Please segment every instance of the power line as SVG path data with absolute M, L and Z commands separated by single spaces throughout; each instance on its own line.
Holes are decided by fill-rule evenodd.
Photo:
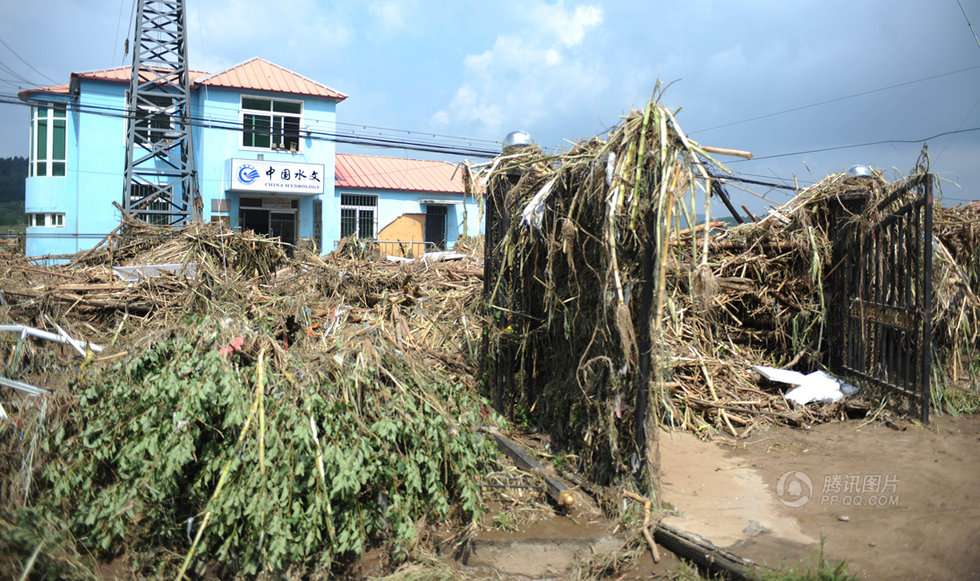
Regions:
M 809 104 L 790 108 L 719 125 L 690 132 L 689 134 L 703 133 L 750 122 L 833 103 L 897 88 L 962 73 L 973 70 L 980 69 L 980 64 L 969 67 L 891 85 Z
M 0 62 L 0 69 L 16 78 L 21 82 L 30 85 L 34 85 L 34 83 L 21 75 L 16 71 L 12 68 L 4 63 Z
M 747 178 L 743 178 L 732 175 L 733 176 L 719 175 L 711 175 L 711 178 L 722 182 L 731 181 L 754 185 L 759 185 L 777 189 L 791 190 L 796 191 L 798 188 L 794 186 L 769 182 Z
M 921 139 L 891 139 L 855 144 L 827 147 L 795 152 L 780 153 L 754 157 L 752 161 L 756 161 L 824 152 L 857 148 L 877 145 L 896 144 L 916 144 L 939 138 L 944 136 L 971 132 L 980 131 L 980 127 L 972 127 L 974 128 L 952 130 L 943 132 Z M 728 163 L 743 163 L 751 160 L 735 160 Z
M 57 84 L 57 81 L 55 81 L 37 69 L 23 58 L 0 38 L 0 43 L 19 59 L 26 65 L 35 72 L 55 84 Z
M 413 130 L 396 129 L 353 122 L 334 121 L 333 125 L 352 128 L 347 133 L 351 135 L 356 135 L 354 129 L 359 128 L 367 130 L 376 130 L 380 132 L 392 132 L 423 137 L 430 136 L 437 139 L 461 141 L 471 145 L 475 143 L 485 143 L 489 145 L 494 145 L 496 150 L 500 149 L 501 142 L 497 140 L 458 136 Z M 238 118 L 241 108 L 219 104 L 209 105 L 210 110 L 225 111 Z M 117 92 L 100 91 L 90 89 L 85 91 L 88 95 L 98 95 L 110 97 L 119 97 Z M 123 111 L 125 109 L 117 108 L 114 110 Z M 319 124 L 319 120 L 313 120 L 314 123 Z M 207 91 L 206 84 L 203 89 Z
M 298 134 L 311 139 L 369 147 L 419 151 L 464 157 L 491 158 L 500 154 L 498 149 L 491 150 L 420 140 L 413 140 L 390 138 L 382 136 L 368 136 L 356 134 L 303 129 Z M 88 105 L 72 102 L 68 104 L 71 110 L 92 114 L 125 119 L 137 118 L 137 114 L 129 112 L 125 108 Z M 192 116 L 188 121 L 189 126 L 241 132 L 245 130 L 244 122 L 232 121 Z M 0 103 L 28 105 L 10 95 L 0 94 Z
M 119 14 L 117 18 L 117 26 L 115 34 L 113 38 L 113 56 L 111 62 L 115 63 L 116 53 L 118 46 L 116 43 L 118 42 L 119 29 L 121 25 L 121 21 L 124 10 L 124 4 L 125 0 L 120 0 Z
M 961 121 L 961 122 L 956 129 L 961 129 L 966 123 L 969 118 L 972 114 L 975 109 L 980 102 L 980 94 L 977 99 L 968 111 Z M 954 138 L 950 138 L 952 139 L 947 140 L 943 147 L 938 156 L 936 156 L 935 161 L 938 163 L 949 146 L 954 140 Z
M 978 38 L 977 34 L 971 22 L 970 21 L 968 16 L 960 1 L 961 0 L 956 0 L 963 15 L 972 33 L 974 38 L 980 48 L 980 38 Z
M 810 180 L 801 180 L 797 178 L 783 178 L 775 175 L 759 174 L 748 172 L 733 172 L 734 175 L 746 176 L 763 179 L 772 179 L 781 181 L 786 183 L 786 185 L 795 184 L 801 184 L 805 186 L 812 185 L 818 182 Z
M 6 78 L 0 77 L 0 82 L 4 82 L 9 84 L 15 87 L 20 88 L 22 85 L 22 81 L 15 79 Z

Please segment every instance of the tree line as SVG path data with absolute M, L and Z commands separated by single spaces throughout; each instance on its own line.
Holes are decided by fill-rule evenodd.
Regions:
M 0 158 L 0 228 L 11 226 L 22 226 L 26 223 L 24 213 L 25 207 L 25 181 L 28 170 L 28 159 L 24 157 L 12 157 L 8 158 Z

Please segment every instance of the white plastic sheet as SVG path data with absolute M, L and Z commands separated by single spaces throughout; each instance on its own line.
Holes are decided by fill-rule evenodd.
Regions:
M 784 397 L 788 400 L 804 405 L 811 402 L 828 403 L 840 401 L 844 395 L 842 391 L 840 382 L 824 372 L 819 370 L 807 375 L 794 371 L 762 366 L 753 366 L 754 369 L 769 380 L 796 386 L 785 393 Z

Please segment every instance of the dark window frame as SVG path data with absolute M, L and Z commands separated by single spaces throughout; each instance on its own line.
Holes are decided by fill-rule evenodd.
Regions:
M 32 106 L 29 160 L 29 177 L 65 177 L 67 172 L 67 103 L 61 102 L 38 103 Z
M 281 151 L 300 152 L 301 143 L 300 139 L 304 105 L 303 101 L 276 99 L 243 95 L 241 99 L 242 139 L 242 148 Z
M 341 239 L 353 235 L 361 239 L 375 239 L 377 235 L 378 215 L 378 204 L 379 200 L 377 195 L 347 194 L 341 194 L 341 214 L 340 219 Z

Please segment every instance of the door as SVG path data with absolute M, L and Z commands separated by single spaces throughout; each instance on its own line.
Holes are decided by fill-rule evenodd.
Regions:
M 281 242 L 292 245 L 296 244 L 296 215 L 291 212 L 276 212 L 270 212 L 270 226 L 271 236 L 280 238 Z
M 446 225 L 447 207 L 443 205 L 428 205 L 425 217 L 425 242 L 434 244 L 437 250 L 444 250 L 446 242 Z
M 269 220 L 269 212 L 266 210 L 241 207 L 239 214 L 239 225 L 241 231 L 245 231 L 250 230 L 258 234 L 270 235 Z

